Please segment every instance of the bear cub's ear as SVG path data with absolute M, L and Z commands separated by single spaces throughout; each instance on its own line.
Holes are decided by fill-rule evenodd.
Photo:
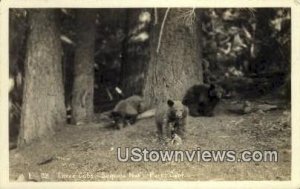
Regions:
M 173 107 L 174 103 L 174 101 L 170 100 L 168 100 L 167 103 L 169 107 Z

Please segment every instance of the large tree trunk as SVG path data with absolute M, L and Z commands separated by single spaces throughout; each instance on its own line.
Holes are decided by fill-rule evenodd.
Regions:
M 199 84 L 203 82 L 201 59 L 200 32 L 197 24 L 200 20 L 196 19 L 194 23 L 188 26 L 180 17 L 185 10 L 179 9 L 170 9 L 165 22 L 160 44 L 158 43 L 159 39 L 159 35 L 166 9 L 158 9 L 158 24 L 155 25 L 152 32 L 150 40 L 150 54 L 151 59 L 149 65 L 144 92 L 144 96 L 146 105 L 151 106 L 158 104 L 158 103 L 167 99 L 173 99 L 182 100 L 183 97 L 188 88 L 195 84 Z M 159 51 L 157 53 L 157 47 L 160 45 Z
M 55 21 L 55 10 L 40 10 L 30 10 L 29 14 L 30 32 L 28 39 L 26 60 L 25 65 L 25 78 L 21 119 L 21 124 L 18 142 L 19 147 L 32 141 L 43 137 L 50 136 L 64 124 L 66 116 L 64 101 L 64 92 L 62 78 L 61 51 L 61 44 L 57 27 Z
M 123 42 L 121 73 L 121 87 L 125 95 L 126 96 L 130 96 L 136 94 L 141 95 L 145 82 L 145 70 L 147 66 L 148 62 L 149 52 L 148 53 L 149 40 L 141 41 L 133 39 L 137 38 L 140 34 L 144 32 L 148 33 L 149 28 L 147 23 L 143 22 L 139 20 L 139 15 L 145 10 L 141 9 L 128 9 L 127 12 L 126 19 L 124 27 L 124 32 L 125 30 L 126 37 Z
M 95 21 L 96 15 L 94 11 L 90 10 L 79 10 L 77 16 L 77 34 L 78 36 L 77 41 L 77 45 L 75 53 L 74 72 L 74 79 L 72 95 L 72 123 L 77 124 L 87 123 L 92 121 L 94 109 L 93 103 L 94 89 L 94 57 L 95 35 Z

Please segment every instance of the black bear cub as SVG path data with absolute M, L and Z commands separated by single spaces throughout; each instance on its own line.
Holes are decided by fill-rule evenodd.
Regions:
M 188 110 L 189 109 L 180 102 L 181 101 L 176 101 L 168 100 L 167 103 L 160 106 L 156 109 L 155 119 L 156 121 L 158 136 L 160 141 L 164 141 L 166 139 L 172 140 L 174 137 L 178 135 L 179 137 L 184 138 L 185 129 L 187 124 Z
M 130 125 L 135 123 L 138 115 L 142 112 L 144 108 L 143 101 L 142 97 L 141 97 L 137 95 L 132 95 L 134 96 L 129 97 L 126 99 L 119 101 L 112 111 L 110 117 L 114 120 L 114 124 L 117 129 L 121 129 L 127 125 Z
M 215 107 L 219 102 L 221 98 L 223 93 L 223 89 L 219 86 L 213 84 L 207 85 L 203 84 L 201 85 L 195 85 L 188 90 L 185 95 L 183 99 L 183 104 L 189 108 L 190 115 L 194 117 L 201 116 L 213 116 L 214 114 L 214 109 Z

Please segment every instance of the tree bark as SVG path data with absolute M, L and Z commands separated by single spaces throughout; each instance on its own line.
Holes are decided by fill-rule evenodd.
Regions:
M 23 101 L 20 131 L 18 141 L 18 146 L 20 147 L 33 141 L 48 136 L 50 136 L 65 123 L 66 113 L 64 102 L 64 91 L 62 79 L 61 50 L 61 43 L 59 37 L 59 33 L 56 24 L 54 10 L 40 10 L 30 10 L 29 15 L 30 33 L 28 38 L 26 59 L 25 64 L 25 77 L 23 97 Z
M 72 123 L 76 124 L 87 123 L 92 121 L 94 110 L 93 102 L 94 90 L 94 57 L 95 35 L 95 22 L 96 14 L 91 10 L 79 10 L 77 16 L 77 36 L 78 34 L 77 42 L 77 46 L 75 51 L 74 74 L 74 80 L 72 92 Z
M 143 92 L 145 100 L 146 106 L 152 106 L 168 99 L 173 99 L 182 100 L 183 97 L 188 88 L 189 88 L 195 84 L 199 84 L 203 82 L 202 68 L 201 61 L 200 30 L 197 24 L 200 22 L 197 12 L 195 22 L 188 26 L 181 17 L 183 9 L 170 9 L 170 10 L 166 18 L 160 44 L 158 42 L 163 20 L 166 10 L 167 9 L 158 9 L 158 23 L 154 26 L 150 40 L 150 60 L 146 80 L 145 87 Z M 157 52 L 159 44 L 160 46 L 159 51 Z

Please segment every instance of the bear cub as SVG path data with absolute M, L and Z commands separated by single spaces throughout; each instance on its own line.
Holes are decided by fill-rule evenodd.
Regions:
M 183 104 L 189 108 L 190 115 L 194 117 L 201 116 L 214 116 L 214 109 L 221 99 L 221 98 L 223 94 L 223 90 L 221 87 L 214 84 L 207 85 L 203 84 L 199 85 L 195 85 L 190 88 L 186 93 L 183 99 Z
M 173 140 L 174 136 L 180 136 L 178 137 L 184 138 L 185 130 L 187 123 L 188 112 L 188 108 L 185 106 L 179 101 L 168 100 L 166 104 L 163 104 L 156 109 L 155 118 L 157 129 L 158 136 L 160 141 L 165 141 L 166 139 L 171 140 Z
M 143 101 L 142 97 L 141 97 L 137 95 L 132 95 L 134 96 L 129 97 L 126 99 L 124 99 L 117 103 L 110 115 L 114 122 L 114 126 L 118 129 L 122 129 L 124 127 L 128 125 L 131 125 L 135 123 L 138 115 L 143 112 L 144 106 Z

